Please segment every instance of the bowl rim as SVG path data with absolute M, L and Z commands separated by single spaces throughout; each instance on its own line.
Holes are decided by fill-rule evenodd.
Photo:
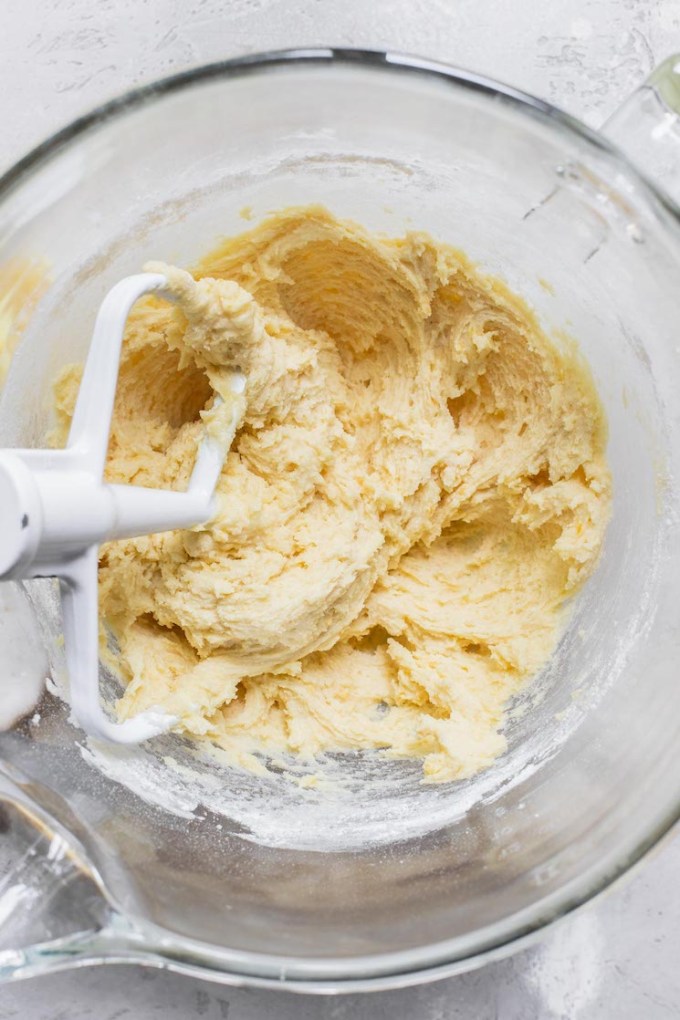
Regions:
M 680 222 L 680 208 L 654 181 L 632 164 L 620 148 L 606 137 L 577 118 L 545 100 L 485 75 L 402 51 L 318 46 L 264 51 L 202 64 L 127 90 L 93 108 L 48 136 L 13 163 L 0 176 L 0 201 L 4 200 L 11 191 L 62 149 L 106 123 L 172 93 L 213 79 L 236 78 L 293 66 L 356 66 L 429 77 L 476 92 L 492 96 L 541 119 L 551 121 L 570 133 L 575 134 L 614 161 L 641 189 L 645 197 L 661 205 L 676 222 Z
M 613 851 L 569 883 L 533 905 L 472 933 L 405 950 L 345 958 L 308 959 L 237 950 L 205 943 L 130 917 L 142 939 L 136 958 L 140 962 L 233 983 L 241 983 L 303 991 L 333 992 L 386 989 L 449 976 L 504 956 L 534 940 L 538 933 L 601 893 L 638 862 L 669 833 L 680 818 L 680 798 L 637 843 L 623 854 Z M 638 196 L 652 205 L 668 226 L 680 227 L 680 209 L 655 183 L 642 174 L 612 142 L 574 117 L 543 100 L 488 77 L 447 64 L 400 52 L 328 47 L 304 47 L 250 54 L 194 67 L 132 89 L 99 105 L 49 136 L 0 174 L 0 203 L 5 200 L 52 159 L 104 125 L 168 95 L 210 81 L 274 72 L 283 68 L 340 66 L 425 77 L 494 98 L 579 138 L 610 161 L 634 183 Z M 115 954 L 106 953 L 101 959 L 93 955 L 82 962 L 111 962 Z M 155 947 L 174 945 L 171 951 Z

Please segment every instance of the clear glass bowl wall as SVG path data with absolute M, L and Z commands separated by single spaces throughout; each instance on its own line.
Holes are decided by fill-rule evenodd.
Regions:
M 538 926 L 593 893 L 654 841 L 677 813 L 680 544 L 677 540 L 679 240 L 670 217 L 615 156 L 545 112 L 435 76 L 385 67 L 300 64 L 197 81 L 121 111 L 54 152 L 0 199 L 0 259 L 39 258 L 48 266 L 50 283 L 22 336 L 0 404 L 0 444 L 39 445 L 50 422 L 51 382 L 62 365 L 85 357 L 95 310 L 109 286 L 153 257 L 189 266 L 221 237 L 245 229 L 244 207 L 254 220 L 285 205 L 320 202 L 370 228 L 394 234 L 417 228 L 460 247 L 532 302 L 545 325 L 576 338 L 592 369 L 609 420 L 614 512 L 599 570 L 578 599 L 562 642 L 547 670 L 519 700 L 507 722 L 508 751 L 491 770 L 463 784 L 422 786 L 417 765 L 383 761 L 373 755 L 346 756 L 339 764 L 347 778 L 346 791 L 326 798 L 290 785 L 283 776 L 256 777 L 195 760 L 178 737 L 119 753 L 108 777 L 80 753 L 85 737 L 70 726 L 60 700 L 48 696 L 40 727 L 23 726 L 0 737 L 1 754 L 31 779 L 31 795 L 77 835 L 120 910 L 139 923 L 160 926 L 172 940 L 199 940 L 218 959 L 244 970 L 267 970 L 266 954 L 284 954 L 300 974 L 363 975 L 470 956 Z M 194 810 L 184 786 L 167 810 L 157 789 L 168 753 L 206 776 L 205 809 Z M 42 582 L 33 593 L 56 672 L 63 669 L 54 590 Z

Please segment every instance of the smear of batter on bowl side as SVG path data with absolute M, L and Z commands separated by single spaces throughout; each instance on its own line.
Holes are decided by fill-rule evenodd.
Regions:
M 217 392 L 239 402 L 240 426 L 220 480 L 218 516 L 204 527 L 111 543 L 101 549 L 100 611 L 120 650 L 119 669 L 128 686 L 118 708 L 123 718 L 156 704 L 180 718 L 180 729 L 246 757 L 254 751 L 310 756 L 326 750 L 380 748 L 392 755 L 422 757 L 427 780 L 467 778 L 488 765 L 505 747 L 500 729 L 507 700 L 547 661 L 556 642 L 563 605 L 595 567 L 611 503 L 603 415 L 589 373 L 575 355 L 558 354 L 527 307 L 500 282 L 480 274 L 461 253 L 418 232 L 396 240 L 375 236 L 319 207 L 285 210 L 209 254 L 192 274 L 162 266 L 178 299 L 176 308 L 153 297 L 138 304 L 127 325 L 106 473 L 109 481 L 182 489 L 192 469 L 202 417 Z M 56 388 L 61 431 L 66 434 L 81 372 L 73 366 L 62 374 Z M 235 367 L 247 374 L 245 399 L 232 396 L 224 380 Z

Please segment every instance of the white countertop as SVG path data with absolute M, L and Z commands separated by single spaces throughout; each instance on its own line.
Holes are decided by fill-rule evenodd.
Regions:
M 0 136 L 0 167 L 4 167 L 53 130 L 123 89 L 198 64 L 242 53 L 300 45 L 324 44 L 405 50 L 483 72 L 550 100 L 596 127 L 663 57 L 680 50 L 680 3 L 676 0 L 321 0 L 14 0 L 4 0 L 0 53 L 0 83 L 3 99 L 3 130 Z M 278 992 L 236 990 L 162 972 L 112 966 L 75 971 L 0 988 L 0 1019 L 48 1020 L 176 1018 L 180 1020 L 364 1020 L 662 1020 L 680 1016 L 680 833 L 676 833 L 605 895 L 551 929 L 536 947 L 461 977 L 409 990 L 365 996 L 309 998 Z

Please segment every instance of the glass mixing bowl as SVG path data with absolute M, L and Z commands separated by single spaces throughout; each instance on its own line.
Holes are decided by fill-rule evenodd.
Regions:
M 598 571 L 577 599 L 565 634 L 547 668 L 514 704 L 505 728 L 509 748 L 491 769 L 466 782 L 423 786 L 418 763 L 384 761 L 374 754 L 332 755 L 326 767 L 344 780 L 325 793 L 305 788 L 275 767 L 258 777 L 200 757 L 185 740 L 172 735 L 131 750 L 94 746 L 71 724 L 62 698 L 46 692 L 36 714 L 0 734 L 1 793 L 0 975 L 18 976 L 83 962 L 131 960 L 195 971 L 222 981 L 325 991 L 399 985 L 461 970 L 504 951 L 594 895 L 635 862 L 676 820 L 680 804 L 680 698 L 679 694 L 680 222 L 672 194 L 656 189 L 611 143 L 544 103 L 473 75 L 399 55 L 320 50 L 251 57 L 200 69 L 130 93 L 68 127 L 20 162 L 0 182 L 0 275 L 5 381 L 0 408 L 0 445 L 41 445 L 50 420 L 51 382 L 62 365 L 85 356 L 95 310 L 109 286 L 153 257 L 190 265 L 222 236 L 281 206 L 319 202 L 374 229 L 396 234 L 415 227 L 454 244 L 525 296 L 560 343 L 576 337 L 593 371 L 609 419 L 614 512 Z M 615 117 L 607 130 L 680 189 L 677 63 L 670 62 Z M 56 685 L 65 682 L 58 605 L 52 581 L 3 588 L 5 636 L 29 658 L 43 644 Z M 115 680 L 102 675 L 103 697 L 115 697 Z

